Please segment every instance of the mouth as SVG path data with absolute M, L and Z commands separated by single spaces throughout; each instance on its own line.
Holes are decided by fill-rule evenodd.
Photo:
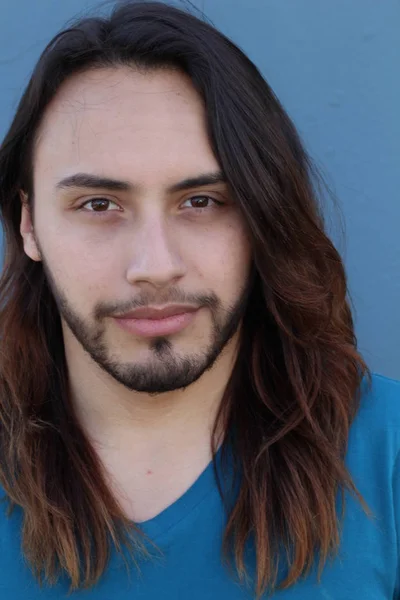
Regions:
M 170 335 L 180 332 L 190 324 L 194 320 L 199 308 L 188 305 L 169 305 L 169 306 L 157 308 L 156 307 L 140 308 L 120 316 L 114 317 L 117 324 L 126 331 L 137 336 L 146 338 Z

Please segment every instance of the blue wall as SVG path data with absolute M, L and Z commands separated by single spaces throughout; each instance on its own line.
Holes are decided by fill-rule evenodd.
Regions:
M 400 60 L 400 5 L 398 0 L 337 0 L 330 2 L 314 0 L 198 0 L 195 4 L 225 33 L 241 46 L 262 71 L 294 120 L 309 150 L 323 171 L 339 200 L 346 224 L 346 237 L 343 242 L 334 224 L 330 232 L 345 261 L 355 308 L 356 329 L 360 348 L 373 370 L 400 379 L 400 82 L 398 71 Z M 31 69 L 47 41 L 71 18 L 97 4 L 80 0 L 0 0 L 0 137 L 4 134 Z

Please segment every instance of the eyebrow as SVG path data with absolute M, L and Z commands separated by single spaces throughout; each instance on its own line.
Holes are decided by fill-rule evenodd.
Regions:
M 87 173 L 76 173 L 60 180 L 56 185 L 56 189 L 82 188 L 99 189 L 106 189 L 112 191 L 134 192 L 140 190 L 140 186 L 129 182 Z M 216 172 L 200 174 L 200 175 L 188 178 L 178 182 L 167 188 L 167 193 L 173 193 L 190 189 L 194 187 L 198 187 L 227 182 L 226 178 L 221 170 Z

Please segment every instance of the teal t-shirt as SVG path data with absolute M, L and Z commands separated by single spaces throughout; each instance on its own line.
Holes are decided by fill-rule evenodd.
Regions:
M 326 564 L 319 585 L 317 579 L 317 565 L 308 577 L 286 590 L 276 592 L 275 597 L 280 600 L 387 600 L 400 599 L 399 558 L 400 550 L 400 383 L 374 373 L 372 391 L 363 394 L 361 407 L 351 427 L 346 463 L 357 487 L 376 517 L 373 521 L 368 518 L 359 503 L 346 493 L 346 513 L 341 535 L 340 553 L 336 559 Z M 109 566 L 95 589 L 73 593 L 70 598 L 105 600 L 155 600 L 166 599 L 215 600 L 242 600 L 254 598 L 250 588 L 242 587 L 221 562 L 221 542 L 226 517 L 214 478 L 212 462 L 193 485 L 175 502 L 156 517 L 141 524 L 142 528 L 163 552 L 162 556 L 140 562 L 140 575 L 134 566 L 128 576 L 125 565 L 116 552 L 111 558 Z M 0 521 L 0 598 L 15 600 L 57 600 L 67 597 L 68 581 L 60 581 L 56 587 L 39 587 L 22 557 L 20 547 L 20 532 L 21 514 L 16 510 L 10 520 L 1 512 Z M 249 573 L 254 573 L 254 556 L 250 548 L 246 556 Z

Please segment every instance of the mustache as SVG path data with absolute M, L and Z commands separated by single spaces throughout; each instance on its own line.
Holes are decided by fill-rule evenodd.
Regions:
M 94 315 L 96 320 L 101 320 L 106 317 L 111 317 L 118 314 L 126 313 L 138 308 L 144 308 L 150 306 L 178 303 L 181 304 L 188 304 L 198 308 L 204 306 L 214 310 L 220 306 L 220 301 L 216 294 L 212 292 L 204 293 L 188 293 L 178 289 L 171 289 L 166 293 L 157 295 L 151 294 L 141 294 L 125 302 L 117 301 L 104 302 L 97 304 L 94 310 Z

